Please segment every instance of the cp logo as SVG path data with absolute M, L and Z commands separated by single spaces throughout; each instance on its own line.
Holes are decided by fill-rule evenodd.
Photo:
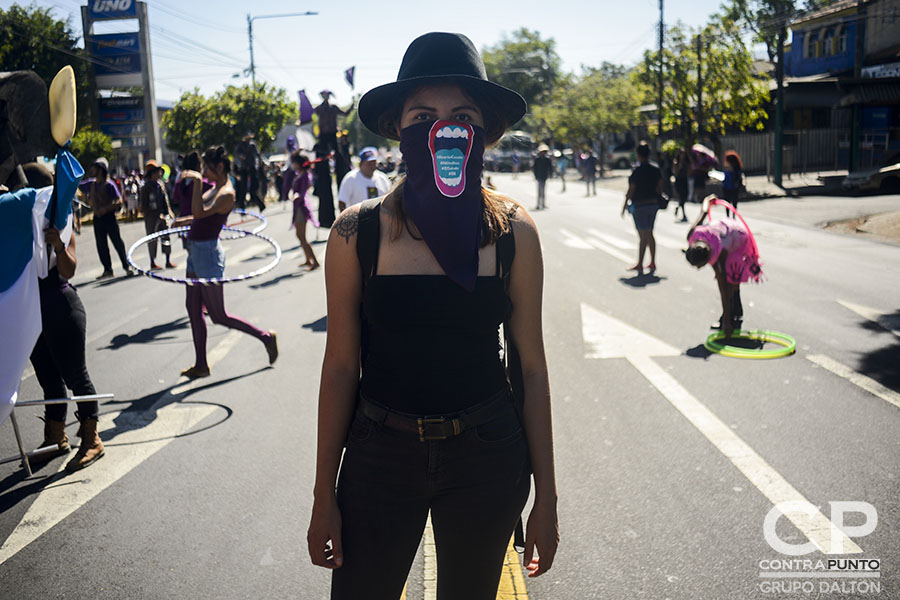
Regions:
M 842 554 L 845 537 L 861 537 L 871 534 L 877 526 L 878 522 L 877 512 L 874 506 L 866 502 L 858 501 L 833 501 L 829 503 L 831 510 L 831 554 Z M 776 504 L 768 513 L 764 521 L 764 536 L 771 548 L 785 555 L 800 556 L 816 551 L 816 545 L 810 541 L 799 544 L 787 543 L 779 537 L 776 530 L 777 522 L 782 515 L 796 514 L 812 516 L 818 512 L 816 507 L 806 502 L 792 501 Z M 862 525 L 851 526 L 843 524 L 845 513 L 857 513 L 866 516 Z

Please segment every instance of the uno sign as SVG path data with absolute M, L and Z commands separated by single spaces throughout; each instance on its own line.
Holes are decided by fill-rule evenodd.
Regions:
M 137 18 L 137 0 L 90 0 L 89 9 L 91 21 L 101 20 L 120 19 Z

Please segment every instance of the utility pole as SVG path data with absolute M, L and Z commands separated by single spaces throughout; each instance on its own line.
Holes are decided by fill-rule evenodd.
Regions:
M 659 0 L 659 11 L 660 15 L 659 28 L 659 46 L 658 44 L 659 56 L 658 88 L 658 103 L 657 107 L 658 119 L 658 138 L 662 141 L 663 127 L 663 103 L 664 81 L 664 56 L 663 52 L 664 46 L 664 15 L 663 10 L 664 4 L 664 0 Z
M 253 29 L 252 31 L 253 20 L 250 14 L 247 14 L 248 34 L 249 42 L 250 64 L 249 70 L 251 75 L 252 87 L 256 88 L 254 55 L 253 48 Z
M 696 114 L 698 130 L 698 143 L 702 141 L 703 133 L 703 101 L 702 97 L 703 91 L 702 68 L 702 31 L 696 35 L 697 69 L 697 109 Z
M 866 6 L 864 0 L 857 0 L 857 10 L 856 43 L 854 69 L 854 78 L 858 87 L 861 77 L 865 54 Z M 853 171 L 858 169 L 860 165 L 861 117 L 861 105 L 857 101 L 852 106 L 850 161 L 849 170 Z
M 783 182 L 783 136 L 784 114 L 784 46 L 786 38 L 786 32 L 787 16 L 782 5 L 780 9 L 779 26 L 777 37 L 776 90 L 776 113 L 774 137 L 774 154 L 773 179 L 776 186 L 781 186 Z
M 299 16 L 307 16 L 316 15 L 319 13 L 312 11 L 308 11 L 301 13 L 274 14 L 268 15 L 251 16 L 248 12 L 247 16 L 248 36 L 249 43 L 250 63 L 249 71 L 254 90 L 256 86 L 254 54 L 253 47 L 253 21 L 259 19 L 279 18 Z M 244 71 L 245 76 L 248 71 Z

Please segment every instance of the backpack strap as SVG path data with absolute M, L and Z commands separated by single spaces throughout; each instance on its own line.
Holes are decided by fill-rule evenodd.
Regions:
M 374 274 L 377 264 L 380 235 L 380 199 L 371 199 L 361 203 L 358 215 L 358 226 L 356 244 L 356 251 L 361 270 L 363 289 Z
M 514 407 L 521 423 L 524 423 L 524 379 L 518 350 L 509 335 L 509 320 L 503 322 L 504 341 L 504 360 Z M 512 265 L 515 255 L 515 239 L 511 222 L 509 232 L 500 236 L 497 241 L 497 258 L 501 277 L 504 283 L 504 287 L 508 297 L 510 276 Z M 514 530 L 514 548 L 520 553 L 524 553 L 525 547 L 525 540 L 523 520 L 520 514 Z
M 515 240 L 512 228 L 510 231 L 500 236 L 497 240 L 497 257 L 499 268 L 499 273 L 504 282 L 504 286 L 507 292 L 509 291 L 509 277 L 515 255 Z

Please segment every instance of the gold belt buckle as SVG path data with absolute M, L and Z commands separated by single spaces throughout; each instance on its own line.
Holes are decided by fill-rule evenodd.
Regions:
M 443 423 L 448 419 L 445 417 L 436 417 L 432 418 L 417 418 L 417 427 L 421 443 L 422 442 L 432 440 L 446 440 L 449 436 L 445 435 L 441 436 L 426 436 L 424 429 L 426 425 Z M 451 420 L 453 427 L 453 435 L 459 435 L 461 432 L 461 424 L 459 419 L 455 418 Z
M 420 439 L 420 443 L 429 440 L 442 440 L 447 439 L 447 436 L 425 436 L 425 428 L 426 425 L 443 423 L 446 419 L 445 417 L 437 417 L 433 418 L 417 418 L 417 426 Z

